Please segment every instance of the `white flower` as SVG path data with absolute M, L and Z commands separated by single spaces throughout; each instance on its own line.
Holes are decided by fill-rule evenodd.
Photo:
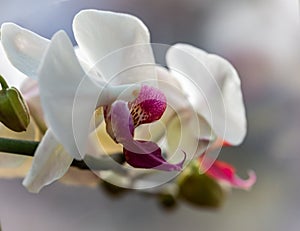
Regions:
M 87 118 L 92 115 L 94 105 L 84 103 L 89 99 L 94 100 L 102 91 L 102 96 L 98 102 L 98 106 L 111 104 L 128 85 L 104 87 L 104 83 L 99 81 L 97 83 L 87 76 L 82 67 L 93 67 L 100 60 L 108 54 L 123 47 L 139 44 L 149 44 L 149 32 L 140 20 L 130 15 L 88 10 L 76 15 L 73 25 L 75 36 L 81 51 L 88 59 L 81 65 L 76 56 L 71 42 L 63 31 L 57 32 L 53 37 L 51 42 L 29 31 L 11 23 L 4 23 L 1 28 L 2 43 L 8 57 L 13 65 L 29 77 L 38 79 L 43 109 L 49 128 L 37 149 L 31 170 L 25 179 L 23 183 L 30 191 L 37 192 L 45 185 L 50 183 L 59 178 L 65 173 L 72 162 L 73 158 L 81 159 L 88 137 L 88 131 L 79 135 L 83 138 L 79 142 L 81 146 L 77 148 L 77 143 L 74 136 L 72 124 L 73 102 L 80 83 L 84 80 L 86 92 L 81 92 L 85 97 L 78 99 L 83 101 L 78 102 L 81 106 L 81 113 L 75 114 Z M 110 66 L 106 63 L 106 67 L 101 67 L 101 76 L 108 80 L 113 74 L 140 63 L 153 63 L 154 59 L 151 48 L 147 45 L 142 48 L 130 49 L 130 59 L 121 57 Z M 132 71 L 129 83 L 140 80 L 141 75 Z M 85 129 L 89 121 L 80 118 L 76 118 L 82 123 Z M 144 79 L 153 79 L 154 74 L 148 77 L 146 71 L 143 75 Z M 133 98 L 140 86 L 138 85 L 131 89 L 135 94 L 131 96 Z M 123 76 L 125 81 L 129 79 Z M 121 80 L 118 84 L 122 84 Z
M 32 167 L 23 183 L 31 192 L 37 192 L 43 187 L 64 175 L 72 162 L 73 158 L 82 159 L 88 148 L 89 124 L 96 106 L 111 105 L 123 90 L 131 87 L 124 97 L 129 100 L 137 96 L 140 86 L 134 84 L 143 81 L 156 80 L 155 69 L 144 64 L 154 64 L 154 59 L 151 47 L 149 33 L 146 27 L 140 20 L 133 16 L 125 14 L 92 10 L 84 10 L 76 15 L 73 22 L 73 30 L 81 55 L 77 58 L 72 45 L 65 32 L 59 31 L 49 41 L 29 31 L 10 23 L 3 24 L 1 28 L 2 43 L 8 57 L 14 66 L 27 75 L 38 80 L 42 105 L 45 117 L 49 127 L 36 152 Z M 197 146 L 201 140 L 221 138 L 234 145 L 242 141 L 246 132 L 246 122 L 239 78 L 234 68 L 225 60 L 215 55 L 210 55 L 199 49 L 185 44 L 177 44 L 169 49 L 166 57 L 170 72 L 158 69 L 159 86 L 167 96 L 167 100 L 171 103 L 182 118 L 182 136 L 183 140 L 181 150 L 185 150 L 191 144 Z M 177 122 L 172 113 L 166 113 L 165 120 L 168 129 L 176 129 Z M 183 78 L 186 74 L 201 90 L 202 94 L 191 91 Z M 194 111 L 196 111 L 197 120 L 190 120 Z M 193 126 L 200 126 L 201 134 Z M 110 80 L 114 84 L 105 86 Z M 170 87 L 170 83 L 175 83 L 176 87 Z M 182 84 L 178 88 L 177 79 Z M 113 79 L 116 74 L 119 78 Z

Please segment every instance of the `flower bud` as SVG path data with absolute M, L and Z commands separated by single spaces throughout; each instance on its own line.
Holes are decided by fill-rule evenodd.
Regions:
M 5 126 L 14 131 L 19 132 L 26 131 L 30 121 L 29 111 L 25 102 L 22 97 L 20 93 L 16 88 L 12 87 L 8 87 L 4 79 L 0 75 L 0 81 L 2 88 L 0 91 L 0 120 Z
M 179 188 L 179 196 L 194 205 L 199 206 L 206 207 L 217 208 L 221 206 L 225 198 L 225 193 L 219 183 L 212 178 L 206 175 L 207 174 L 200 173 L 199 169 L 199 165 L 193 162 L 192 165 L 184 170 L 178 178 L 177 181 Z
M 167 210 L 170 210 L 175 208 L 177 204 L 176 198 L 173 194 L 164 192 L 158 195 L 159 202 L 162 207 Z

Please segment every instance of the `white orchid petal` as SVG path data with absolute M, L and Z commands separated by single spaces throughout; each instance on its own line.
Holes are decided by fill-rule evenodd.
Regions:
M 131 15 L 119 13 L 115 13 L 106 11 L 88 10 L 83 10 L 76 15 L 73 22 L 73 29 L 75 37 L 79 47 L 86 55 L 91 63 L 106 80 L 114 79 L 114 83 L 120 84 L 123 83 L 131 83 L 143 80 L 155 79 L 155 72 L 153 66 L 148 64 L 155 64 L 152 49 L 149 43 L 150 39 L 149 32 L 146 26 L 137 18 Z M 115 78 L 117 74 L 119 76 Z
M 80 151 L 84 152 L 85 147 L 88 135 L 89 120 L 93 113 L 99 92 L 101 92 L 101 87 L 89 80 L 82 69 L 74 52 L 71 42 L 63 30 L 54 35 L 42 62 L 39 72 L 39 84 L 42 104 L 47 123 L 48 123 L 58 140 L 63 144 L 66 149 L 74 158 L 81 159 Z M 82 127 L 82 133 L 77 144 L 73 134 L 73 116 L 76 116 L 76 121 L 80 121 Z M 81 108 L 80 112 L 78 106 L 74 113 L 73 111 L 73 105 L 76 94 L 80 84 L 85 85 L 79 93 L 81 97 L 78 97 L 77 102 Z M 94 105 L 86 102 L 96 100 Z
M 23 80 L 27 79 L 28 77 L 13 66 L 10 61 L 9 61 L 5 52 L 2 44 L 0 42 L 0 61 L 1 59 L 0 71 L 1 75 L 5 78 L 9 86 L 13 86 L 17 88 L 19 88 Z
M 53 37 L 41 65 L 39 72 L 39 81 L 41 100 L 47 123 L 57 138 L 64 146 L 68 152 L 76 159 L 82 159 L 86 153 L 88 142 L 88 135 L 90 131 L 90 121 L 97 106 L 108 105 L 115 101 L 122 92 L 125 98 L 134 98 L 140 89 L 140 85 L 106 86 L 100 81 L 95 81 L 84 72 L 76 56 L 71 42 L 65 32 L 59 31 Z
M 33 78 L 37 78 L 37 71 L 44 52 L 50 41 L 34 33 L 15 24 L 11 23 L 4 23 L 1 27 L 1 42 L 9 60 L 15 67 L 26 75 Z
M 159 68 L 156 68 L 158 80 L 158 86 L 160 90 L 164 93 L 167 99 L 167 103 L 169 107 L 171 107 L 174 111 L 178 111 L 186 109 L 192 106 L 190 104 L 188 100 L 188 99 L 182 89 L 179 82 L 177 80 L 167 69 L 161 67 L 157 67 Z
M 180 148 L 187 151 L 186 147 L 193 147 L 192 143 L 197 146 L 197 142 L 202 142 L 202 140 L 212 140 L 216 139 L 215 135 L 209 125 L 204 118 L 199 115 L 193 108 L 187 96 L 180 85 L 176 78 L 172 75 L 172 73 L 163 68 L 158 68 L 157 70 L 159 83 L 158 84 L 160 90 L 164 93 L 167 98 L 168 110 L 166 110 L 161 120 L 165 123 L 168 128 L 168 138 L 170 146 L 171 153 Z M 182 142 L 182 146 L 179 148 L 179 142 L 175 141 L 174 136 L 186 136 L 187 139 Z
M 246 132 L 246 122 L 245 111 L 240 84 L 240 80 L 236 71 L 228 61 L 216 55 L 212 55 L 190 45 L 184 44 L 177 44 L 169 49 L 167 56 L 167 62 L 174 75 L 181 74 L 181 78 L 185 76 L 190 79 L 181 80 L 184 84 L 182 85 L 186 92 L 190 92 L 189 96 L 198 113 L 206 119 L 216 134 L 231 144 L 234 145 L 241 143 L 245 136 Z M 192 89 L 187 83 L 189 81 L 196 85 L 198 89 L 194 88 L 194 92 Z
M 49 184 L 62 177 L 67 171 L 73 161 L 73 157 L 66 152 L 61 144 L 58 143 L 51 130 L 47 130 L 47 131 L 36 151 L 30 171 L 23 181 L 23 185 L 31 192 L 38 193 L 42 187 Z

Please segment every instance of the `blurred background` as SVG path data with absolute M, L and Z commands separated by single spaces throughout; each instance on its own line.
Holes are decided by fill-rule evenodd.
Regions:
M 130 13 L 141 18 L 151 31 L 152 42 L 171 44 L 178 42 L 189 43 L 213 53 L 226 57 L 237 69 L 241 78 L 247 112 L 249 132 L 245 141 L 241 146 L 233 148 L 223 148 L 220 158 L 233 164 L 237 167 L 239 175 L 246 178 L 246 170 L 253 169 L 257 172 L 258 181 L 250 192 L 233 191 L 223 207 L 218 210 L 199 209 L 183 203 L 177 210 L 170 212 L 163 210 L 155 200 L 132 193 L 118 199 L 111 199 L 98 188 L 72 187 L 56 183 L 44 189 L 37 195 L 30 194 L 21 186 L 21 179 L 5 180 L 0 178 L 0 220 L 3 231 L 68 230 L 181 230 L 264 231 L 298 231 L 300 227 L 300 155 L 298 146 L 300 134 L 300 85 L 299 8 L 297 0 L 225 0 L 221 1 L 211 0 L 107 0 L 29 0 L 25 1 L 17 0 L 1 1 L 0 23 L 11 21 L 49 38 L 59 29 L 66 30 L 72 36 L 71 24 L 73 16 L 81 9 L 92 8 Z

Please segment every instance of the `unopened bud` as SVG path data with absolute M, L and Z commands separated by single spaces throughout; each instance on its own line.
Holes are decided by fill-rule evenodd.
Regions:
M 158 195 L 158 198 L 161 206 L 165 209 L 170 210 L 175 208 L 177 204 L 176 197 L 174 197 L 174 195 L 167 193 L 162 193 Z
M 205 207 L 217 208 L 221 206 L 225 198 L 225 193 L 219 183 L 210 177 L 205 174 L 200 173 L 198 166 L 193 163 L 192 165 L 184 170 L 178 178 L 179 193 L 180 197 L 193 204 L 193 205 Z
M 0 91 L 0 120 L 5 126 L 14 131 L 19 132 L 26 131 L 30 121 L 29 111 L 27 106 L 20 93 L 16 88 L 12 87 L 8 87 L 7 83 L 5 81 L 1 75 L 0 78 L 0 83 L 2 87 Z

